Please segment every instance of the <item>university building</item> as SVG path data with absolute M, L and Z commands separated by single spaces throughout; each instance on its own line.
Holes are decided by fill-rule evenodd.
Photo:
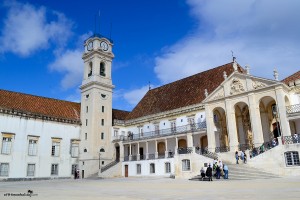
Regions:
M 80 178 L 86 178 L 91 176 L 110 177 L 153 176 L 162 176 L 188 179 L 198 174 L 201 167 L 205 167 L 215 159 L 219 159 L 228 164 L 235 164 L 235 152 L 245 151 L 248 156 L 247 166 L 258 170 L 262 170 L 282 176 L 300 175 L 300 164 L 299 160 L 300 142 L 300 71 L 282 80 L 278 79 L 278 72 L 274 69 L 272 80 L 251 75 L 249 67 L 241 67 L 235 60 L 231 62 L 159 87 L 149 90 L 131 112 L 112 109 L 112 96 L 114 87 L 112 78 L 113 42 L 105 37 L 96 34 L 86 40 L 84 44 L 85 51 L 82 56 L 84 63 L 84 72 L 81 87 L 81 103 L 76 103 L 4 90 L 0 90 L 0 180 L 15 180 L 69 178 L 73 177 L 75 169 L 80 169 Z

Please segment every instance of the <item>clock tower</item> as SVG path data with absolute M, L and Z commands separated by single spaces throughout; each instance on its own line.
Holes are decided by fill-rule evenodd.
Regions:
M 113 147 L 111 143 L 112 111 L 112 92 L 114 87 L 111 76 L 112 61 L 114 57 L 112 50 L 113 42 L 109 39 L 97 34 L 95 34 L 86 40 L 84 44 L 85 51 L 83 54 L 82 58 L 84 62 L 84 74 L 82 84 L 80 88 L 81 90 L 81 119 L 82 125 L 81 129 L 80 156 L 79 166 L 81 171 L 81 177 L 87 177 L 96 173 L 98 173 L 101 166 L 105 165 L 111 162 L 113 157 Z

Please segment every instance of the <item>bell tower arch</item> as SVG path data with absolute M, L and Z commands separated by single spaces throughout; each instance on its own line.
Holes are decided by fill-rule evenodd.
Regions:
M 84 63 L 84 69 L 82 85 L 80 86 L 81 92 L 81 117 L 82 125 L 81 132 L 80 155 L 80 166 L 83 171 L 84 169 L 85 176 L 88 176 L 97 173 L 103 164 L 109 163 L 112 159 L 114 150 L 111 141 L 112 113 L 112 94 L 114 87 L 111 75 L 112 61 L 114 57 L 112 50 L 113 42 L 109 39 L 97 34 L 96 33 L 84 42 L 84 48 L 85 50 L 82 56 Z M 85 153 L 84 149 L 89 149 Z

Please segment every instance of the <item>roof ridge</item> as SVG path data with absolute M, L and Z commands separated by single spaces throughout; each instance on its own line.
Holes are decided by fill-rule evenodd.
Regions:
M 208 72 L 212 70 L 214 70 L 218 68 L 224 67 L 226 65 L 231 64 L 234 62 L 231 62 L 218 66 L 215 67 L 204 71 L 199 72 L 195 74 L 191 75 L 188 76 L 174 81 L 166 84 L 164 84 L 158 87 L 154 88 L 150 90 L 149 91 L 157 89 L 162 87 L 165 86 L 172 84 L 176 82 L 183 81 L 181 80 L 187 79 L 191 77 L 199 75 L 199 74 Z
M 49 97 L 40 96 L 26 93 L 12 91 L 3 89 L 0 89 L 0 91 L 4 91 L 17 94 L 25 95 L 34 97 L 38 97 L 40 98 L 53 100 L 65 102 L 71 103 L 80 104 L 80 102 L 76 102 L 64 100 L 58 99 L 53 98 Z

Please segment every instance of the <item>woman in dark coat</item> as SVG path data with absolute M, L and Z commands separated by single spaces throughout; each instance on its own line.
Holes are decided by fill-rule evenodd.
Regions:
M 209 179 L 209 181 L 212 181 L 212 169 L 210 165 L 209 165 L 206 171 L 206 175 Z

